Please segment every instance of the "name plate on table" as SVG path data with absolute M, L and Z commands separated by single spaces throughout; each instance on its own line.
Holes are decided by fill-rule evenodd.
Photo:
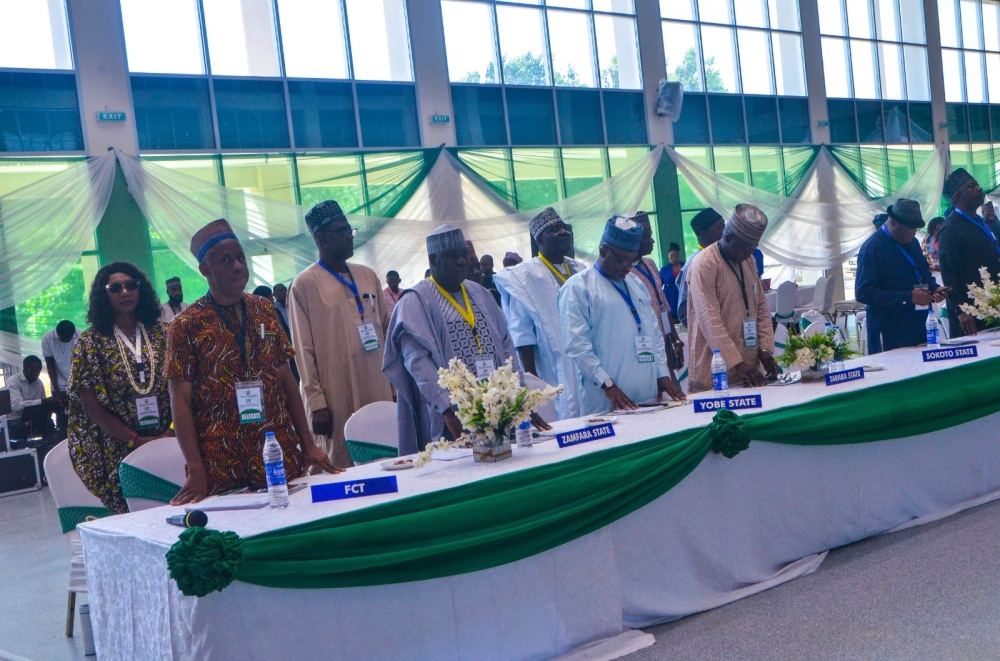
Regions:
M 562 448 L 609 437 L 615 436 L 615 432 L 611 423 L 609 423 L 556 434 L 556 439 L 559 447 Z
M 923 358 L 923 362 L 932 362 L 936 361 L 956 359 L 978 357 L 977 346 L 964 346 L 962 347 L 931 349 L 923 350 L 922 354 Z
M 762 397 L 758 394 L 746 395 L 723 398 L 718 398 L 694 400 L 694 413 L 712 412 L 724 409 L 736 410 L 741 409 L 762 408 Z
M 842 371 L 830 373 L 825 376 L 825 381 L 827 386 L 836 385 L 847 382 L 866 378 L 865 377 L 863 366 Z
M 398 488 L 396 476 L 386 476 L 343 482 L 338 482 L 314 485 L 311 486 L 312 503 L 369 496 L 398 492 Z

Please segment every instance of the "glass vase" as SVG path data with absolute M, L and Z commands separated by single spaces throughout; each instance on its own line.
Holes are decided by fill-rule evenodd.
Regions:
M 512 449 L 510 439 L 500 431 L 495 430 L 491 432 L 478 432 L 472 434 L 473 457 L 475 462 L 493 463 L 507 459 L 512 458 Z

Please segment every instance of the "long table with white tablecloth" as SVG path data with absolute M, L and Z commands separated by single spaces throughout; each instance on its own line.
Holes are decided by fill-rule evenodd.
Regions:
M 406 566 L 386 566 L 386 580 L 379 580 L 376 557 L 368 574 L 317 578 L 316 585 L 357 585 L 309 589 L 309 579 L 269 578 L 260 570 L 202 598 L 184 596 L 168 575 L 165 555 L 182 530 L 164 523 L 164 517 L 182 510 L 166 507 L 85 523 L 79 528 L 85 551 L 95 637 L 101 659 L 266 659 L 287 657 L 337 659 L 538 659 L 555 657 L 591 641 L 714 607 L 816 569 L 828 549 L 892 529 L 915 518 L 939 512 L 1000 489 L 999 382 L 965 383 L 996 372 L 1000 349 L 991 344 L 997 336 L 984 335 L 978 345 L 979 358 L 923 363 L 919 348 L 850 360 L 848 366 L 881 363 L 887 368 L 842 385 L 800 384 L 739 391 L 763 396 L 758 425 L 748 424 L 754 442 L 732 460 L 703 450 L 682 480 L 617 518 L 603 510 L 603 524 L 532 555 L 524 554 L 525 542 L 509 531 L 511 561 L 493 560 L 505 537 L 482 549 L 440 556 L 432 579 L 406 575 Z M 311 504 L 308 490 L 292 495 L 290 509 L 211 512 L 209 528 L 236 532 L 247 542 L 272 535 L 271 546 L 280 554 L 281 532 L 291 526 L 360 517 L 368 511 L 442 495 L 469 496 L 472 486 L 482 491 L 481 526 L 491 526 L 489 485 L 498 484 L 496 524 L 515 505 L 545 516 L 547 503 L 527 486 L 507 487 L 519 475 L 541 476 L 592 458 L 591 479 L 605 487 L 620 477 L 618 497 L 624 501 L 648 486 L 644 476 L 626 472 L 630 461 L 615 454 L 663 436 L 706 427 L 713 415 L 687 407 L 618 418 L 616 436 L 566 448 L 546 440 L 500 464 L 477 464 L 466 458 L 397 473 L 400 493 Z M 865 438 L 865 404 L 897 414 L 901 436 L 879 432 Z M 901 416 L 938 407 L 957 388 L 948 425 L 909 425 Z M 353 468 L 344 475 L 309 477 L 312 484 L 386 475 L 378 464 Z M 395 520 L 401 536 L 414 534 L 397 518 L 379 532 L 391 543 Z M 429 521 L 427 534 L 449 535 L 450 520 Z M 560 431 L 586 426 L 577 420 L 559 422 Z M 957 404 L 978 392 L 966 415 Z M 447 571 L 448 564 L 480 569 Z

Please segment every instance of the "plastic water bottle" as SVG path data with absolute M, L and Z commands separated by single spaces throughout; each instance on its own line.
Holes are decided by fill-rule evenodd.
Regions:
M 926 332 L 926 339 L 928 348 L 940 348 L 939 335 L 939 325 L 937 317 L 933 311 L 929 311 L 927 317 L 925 326 Z
M 267 483 L 270 507 L 275 509 L 288 507 L 289 502 L 282 450 L 273 432 L 266 432 L 263 454 Z
M 713 350 L 711 366 L 714 389 L 717 395 L 723 397 L 728 397 L 730 393 L 728 380 L 727 369 L 725 362 L 719 350 Z
M 533 439 L 530 419 L 518 424 L 515 434 L 516 443 L 519 448 L 529 448 L 533 446 Z

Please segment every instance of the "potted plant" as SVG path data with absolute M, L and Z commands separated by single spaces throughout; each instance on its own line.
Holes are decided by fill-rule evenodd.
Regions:
M 790 336 L 783 353 L 777 359 L 778 363 L 785 369 L 799 369 L 802 373 L 802 380 L 807 381 L 821 380 L 827 372 L 828 363 L 833 360 L 842 361 L 858 354 L 849 348 L 848 344 L 837 337 L 836 331 L 831 328 L 824 333 L 805 337 L 798 335 Z

